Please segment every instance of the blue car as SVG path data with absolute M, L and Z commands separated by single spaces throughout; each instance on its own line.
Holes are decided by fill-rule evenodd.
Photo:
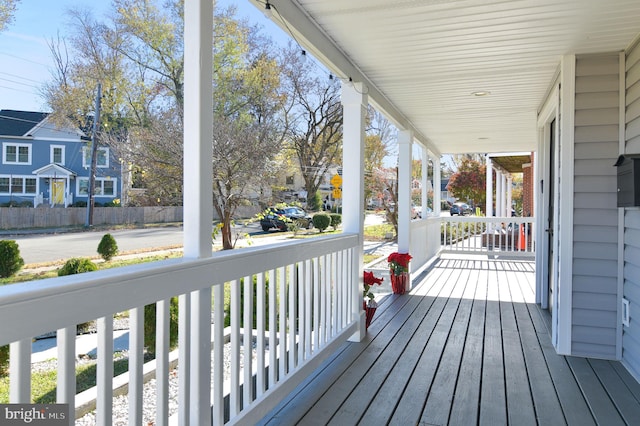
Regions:
M 465 203 L 458 202 L 453 204 L 452 204 L 450 208 L 450 214 L 451 216 L 456 215 L 462 216 L 471 215 L 472 211 L 470 206 L 469 205 Z

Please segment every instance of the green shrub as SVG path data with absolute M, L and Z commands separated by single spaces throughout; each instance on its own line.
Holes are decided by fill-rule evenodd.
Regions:
M 144 344 L 149 354 L 155 357 L 156 349 L 156 303 L 144 306 Z M 177 345 L 178 341 L 178 318 L 179 314 L 178 307 L 179 306 L 178 297 L 172 297 L 170 300 L 169 315 L 169 343 L 170 349 L 174 349 Z
M 24 264 L 24 260 L 20 255 L 18 244 L 13 240 L 0 240 L 0 278 L 7 278 L 12 276 L 18 272 Z
M 115 238 L 111 234 L 107 233 L 102 238 L 98 246 L 97 251 L 105 261 L 109 261 L 118 253 L 118 249 L 117 244 Z
M 332 229 L 337 230 L 338 226 L 342 223 L 342 218 L 341 214 L 333 213 L 330 215 L 331 224 L 330 225 L 334 228 Z
M 307 201 L 307 209 L 311 211 L 319 211 L 322 205 L 320 194 L 316 192 L 313 197 L 309 198 Z
M 318 213 L 313 216 L 313 223 L 316 228 L 321 232 L 322 232 L 329 227 L 331 223 L 331 219 L 329 215 L 324 213 Z
M 0 346 L 0 377 L 1 377 L 7 374 L 7 372 L 9 365 L 10 346 L 8 345 L 3 345 L 5 346 Z
M 231 287 L 229 284 L 225 284 L 225 296 L 224 312 L 225 314 L 224 323 L 225 327 L 229 327 L 231 324 L 231 307 L 230 303 L 231 297 Z M 265 329 L 269 331 L 269 282 L 268 278 L 265 278 L 264 283 L 265 290 L 264 295 L 264 306 L 259 308 L 265 310 Z M 252 325 L 253 330 L 257 328 L 257 279 L 254 275 L 252 279 L 253 283 L 253 290 L 252 294 L 253 300 Z M 240 327 L 244 327 L 244 277 L 239 281 L 240 289 L 240 312 L 239 316 L 240 322 Z
M 72 258 L 67 260 L 63 266 L 63 267 L 58 270 L 58 276 L 64 276 L 77 274 L 85 272 L 95 271 L 99 268 L 90 259 L 82 258 Z M 77 325 L 77 333 L 85 333 L 89 328 L 94 321 L 90 321 L 83 323 Z
M 67 260 L 63 267 L 58 270 L 58 276 L 64 276 L 76 274 L 86 272 L 96 271 L 98 269 L 96 265 L 90 259 L 82 258 L 72 258 Z

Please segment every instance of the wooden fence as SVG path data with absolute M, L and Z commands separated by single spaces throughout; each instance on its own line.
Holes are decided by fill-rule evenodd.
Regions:
M 0 211 L 0 230 L 26 229 L 37 228 L 52 228 L 85 225 L 87 212 L 86 207 L 53 208 L 3 207 Z M 183 206 L 157 206 L 155 207 L 94 207 L 93 225 L 142 224 L 183 222 Z M 236 218 L 250 218 L 257 214 L 260 209 L 256 206 L 240 206 L 236 212 Z M 214 211 L 214 219 L 217 219 L 216 215 Z

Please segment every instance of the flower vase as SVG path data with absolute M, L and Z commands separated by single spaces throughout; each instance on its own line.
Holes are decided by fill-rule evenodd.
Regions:
M 408 273 L 404 272 L 399 275 L 394 275 L 393 270 L 389 272 L 391 280 L 392 290 L 394 294 L 404 294 L 406 291 L 406 286 L 408 278 Z
M 366 314 L 366 329 L 368 329 L 372 321 L 376 311 L 377 307 L 373 306 L 366 306 L 365 310 Z

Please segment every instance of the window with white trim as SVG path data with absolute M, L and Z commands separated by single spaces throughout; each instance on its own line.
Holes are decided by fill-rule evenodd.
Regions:
M 96 155 L 97 155 L 97 159 L 96 166 L 99 168 L 105 168 L 109 167 L 109 148 L 105 147 L 98 147 Z M 83 167 L 87 168 L 91 166 L 91 151 L 90 147 L 83 147 Z
M 116 183 L 117 179 L 103 178 L 95 178 L 95 186 L 94 196 L 103 196 L 108 197 L 116 195 Z M 89 179 L 86 177 L 79 177 L 76 184 L 77 185 L 76 192 L 78 196 L 88 196 Z
M 7 195 L 5 194 L 31 195 L 36 193 L 36 178 L 25 176 L 0 176 L 0 194 Z
M 61 165 L 65 165 L 65 146 L 61 145 L 52 145 L 50 148 L 50 163 L 58 164 Z
M 3 164 L 18 164 L 31 165 L 31 144 L 26 144 L 10 143 L 6 142 L 8 143 L 3 143 Z

